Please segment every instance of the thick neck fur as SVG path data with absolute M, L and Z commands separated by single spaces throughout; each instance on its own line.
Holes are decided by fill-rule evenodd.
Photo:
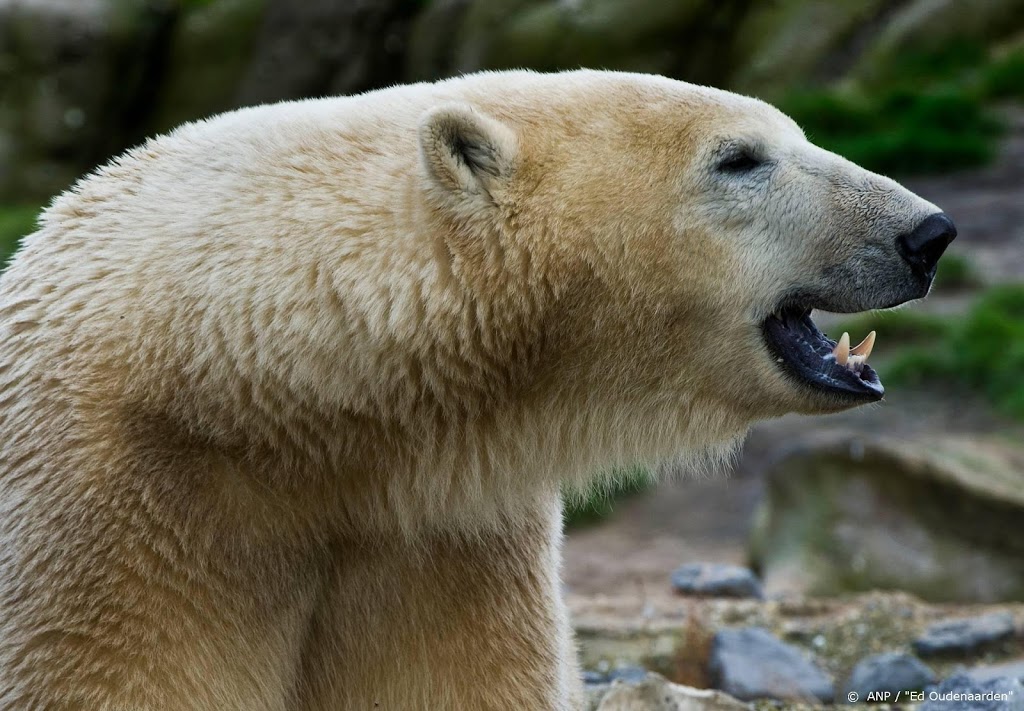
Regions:
M 749 418 L 683 383 L 680 397 L 665 398 L 658 384 L 634 379 L 635 350 L 657 348 L 658 332 L 632 333 L 631 316 L 605 275 L 619 266 L 610 256 L 578 251 L 585 234 L 550 235 L 543 207 L 529 202 L 539 179 L 523 179 L 520 192 L 503 196 L 494 216 L 452 215 L 436 209 L 424 193 L 414 148 L 387 151 L 394 164 L 366 175 L 384 175 L 387 190 L 359 183 L 343 192 L 334 184 L 354 158 L 273 141 L 283 133 L 236 138 L 253 141 L 252 167 L 246 165 L 247 148 L 236 149 L 235 171 L 276 169 L 266 190 L 255 196 L 218 177 L 221 193 L 182 195 L 187 210 L 146 193 L 162 189 L 160 175 L 194 169 L 192 154 L 162 154 L 158 145 L 141 147 L 59 199 L 2 283 L 5 337 L 17 329 L 6 362 L 18 363 L 26 352 L 44 353 L 56 378 L 42 378 L 31 391 L 11 373 L 2 396 L 25 400 L 25 416 L 55 418 L 87 440 L 107 443 L 107 461 L 134 463 L 87 476 L 132 476 L 167 493 L 186 516 L 190 486 L 216 491 L 208 515 L 240 502 L 263 501 L 268 532 L 306 523 L 313 529 L 401 531 L 436 524 L 480 527 L 538 494 L 553 495 L 564 482 L 579 485 L 618 467 L 728 448 Z M 46 284 L 20 278 L 36 260 L 61 266 Z M 616 347 L 566 332 L 566 320 L 588 322 Z M 39 396 L 63 403 L 59 411 L 27 404 Z M 138 163 L 154 163 L 149 181 L 141 183 Z M 359 160 L 385 160 L 368 148 Z M 53 420 L 35 420 L 32 427 L 53 427 Z M 195 150 L 211 150 L 197 133 Z M 263 224 L 274 224 L 274 232 L 252 232 Z M 344 201 L 364 201 L 348 214 Z M 181 488 L 163 483 L 187 476 Z

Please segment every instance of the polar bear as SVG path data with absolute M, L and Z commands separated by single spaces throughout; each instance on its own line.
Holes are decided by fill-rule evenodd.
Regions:
M 810 318 L 812 308 L 847 312 L 886 307 L 924 296 L 955 227 L 935 205 L 810 143 L 792 120 L 761 101 L 654 76 L 588 71 L 548 74 L 517 71 L 481 74 L 365 94 L 244 109 L 183 127 L 123 155 L 55 200 L 0 280 L 0 702 L 4 709 L 172 710 L 573 709 L 581 698 L 572 637 L 559 589 L 560 486 L 583 484 L 617 465 L 659 462 L 683 453 L 697 460 L 727 451 L 753 420 L 791 412 L 824 413 L 878 400 L 884 392 L 865 351 L 825 337 Z

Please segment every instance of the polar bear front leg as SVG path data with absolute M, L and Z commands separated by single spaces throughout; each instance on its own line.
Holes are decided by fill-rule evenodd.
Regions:
M 560 503 L 554 497 L 522 519 L 477 535 L 448 532 L 413 541 L 349 543 L 339 550 L 335 580 L 315 619 L 304 658 L 305 694 L 299 707 L 305 711 L 336 711 L 340 709 L 487 711 L 493 710 L 574 711 L 582 707 L 582 693 L 571 629 L 561 596 L 559 576 L 561 517 Z

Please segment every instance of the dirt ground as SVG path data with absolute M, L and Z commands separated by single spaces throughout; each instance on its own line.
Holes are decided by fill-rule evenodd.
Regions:
M 763 465 L 796 433 L 814 429 L 851 428 L 885 432 L 894 436 L 908 436 L 918 431 L 992 432 L 1009 426 L 992 415 L 983 405 L 952 394 L 907 392 L 891 388 L 881 404 L 827 417 L 810 418 L 793 416 L 759 424 L 751 430 L 734 470 L 699 480 L 684 474 L 651 490 L 619 502 L 613 514 L 602 523 L 568 532 L 564 557 L 564 577 L 571 606 L 578 611 L 611 599 L 635 601 L 638 614 L 646 607 L 659 607 L 672 598 L 668 576 L 679 564 L 694 561 L 746 562 L 747 542 L 755 510 L 763 494 Z M 906 185 L 953 215 L 960 234 L 950 251 L 966 256 L 985 283 L 1024 281 L 1024 110 L 1006 113 L 1011 128 L 998 161 L 988 168 L 954 175 L 904 181 Z M 970 302 L 970 294 L 930 299 L 917 308 L 957 312 Z M 815 317 L 826 331 L 831 319 L 823 314 Z

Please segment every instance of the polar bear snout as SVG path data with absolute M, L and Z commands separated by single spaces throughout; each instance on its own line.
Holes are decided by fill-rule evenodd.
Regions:
M 925 282 L 925 289 L 929 286 L 936 272 L 939 259 L 957 235 L 956 226 L 946 213 L 940 212 L 928 216 L 911 232 L 902 235 L 897 239 L 899 253 L 910 266 L 915 274 Z

